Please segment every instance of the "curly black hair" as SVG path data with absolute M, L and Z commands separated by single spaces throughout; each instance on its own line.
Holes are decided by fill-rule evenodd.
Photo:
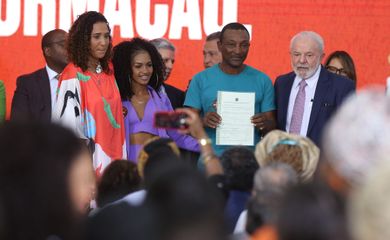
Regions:
M 97 204 L 100 208 L 110 203 L 122 198 L 128 194 L 136 191 L 139 189 L 141 182 L 141 178 L 138 173 L 137 166 L 136 164 L 127 160 L 117 160 L 110 163 L 104 171 L 102 176 L 98 185 L 98 194 L 96 200 Z
M 114 47 L 112 63 L 113 63 L 115 76 L 122 100 L 129 100 L 133 95 L 132 87 L 131 85 L 132 81 L 131 77 L 133 73 L 131 67 L 131 63 L 136 54 L 142 51 L 146 51 L 150 55 L 152 63 L 153 68 L 153 72 L 150 80 L 148 84 L 150 86 L 158 93 L 164 78 L 165 67 L 163 62 L 161 56 L 155 47 L 149 42 L 143 39 L 139 38 L 134 38 L 130 41 L 124 41 L 120 43 Z
M 253 151 L 246 147 L 239 146 L 235 146 L 228 149 L 224 151 L 220 158 L 225 173 L 227 184 L 230 190 L 249 191 L 253 188 L 253 182 L 254 176 L 259 166 L 254 155 Z
M 109 32 L 111 32 L 108 21 L 101 13 L 94 11 L 90 11 L 84 13 L 80 15 L 74 23 L 69 31 L 68 41 L 67 48 L 69 60 L 79 67 L 85 72 L 88 68 L 88 62 L 90 54 L 90 43 L 92 30 L 95 23 L 103 22 L 107 24 Z M 110 73 L 109 65 L 109 61 L 112 55 L 112 38 L 110 34 L 109 39 L 109 45 L 105 55 L 100 61 L 102 68 L 105 73 Z

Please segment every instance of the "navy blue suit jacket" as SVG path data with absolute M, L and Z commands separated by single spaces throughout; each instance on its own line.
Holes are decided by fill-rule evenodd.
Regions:
M 338 75 L 332 73 L 321 67 L 319 79 L 316 88 L 309 123 L 307 135 L 311 140 L 319 146 L 323 129 L 327 122 L 338 107 L 339 107 L 346 96 L 355 91 L 355 85 L 353 81 Z M 277 128 L 286 131 L 286 122 L 289 100 L 292 86 L 296 75 L 294 72 L 290 72 L 290 73 L 277 77 L 274 87 L 275 87 L 275 92 L 277 112 Z
M 45 67 L 30 74 L 23 75 L 18 77 L 16 84 L 16 89 L 13 97 L 11 109 L 11 120 L 24 121 L 37 121 L 47 123 L 51 121 L 51 94 L 49 78 Z
M 181 90 L 173 86 L 168 84 L 164 84 L 164 88 L 174 110 L 175 109 L 183 107 L 184 102 L 185 98 L 185 93 Z

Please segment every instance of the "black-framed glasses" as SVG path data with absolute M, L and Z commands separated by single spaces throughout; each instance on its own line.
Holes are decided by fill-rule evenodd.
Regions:
M 339 75 L 348 76 L 347 72 L 342 68 L 337 68 L 333 66 L 326 66 L 326 69 L 331 72 Z

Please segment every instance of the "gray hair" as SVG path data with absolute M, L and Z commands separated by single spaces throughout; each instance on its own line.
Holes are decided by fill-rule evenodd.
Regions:
M 174 51 L 175 51 L 175 47 L 174 46 L 171 42 L 166 39 L 162 38 L 156 38 L 158 39 L 154 39 L 149 42 L 154 45 L 157 49 L 157 50 L 160 49 L 168 49 Z
M 324 41 L 322 37 L 317 33 L 313 31 L 304 31 L 300 32 L 293 37 L 290 42 L 290 50 L 291 50 L 295 41 L 301 38 L 309 38 L 315 41 L 317 44 L 321 53 L 325 52 L 324 51 Z
M 273 162 L 257 171 L 254 178 L 254 184 L 253 189 L 256 194 L 266 191 L 279 192 L 284 192 L 288 188 L 298 183 L 298 176 L 294 169 L 290 165 L 283 163 L 277 162 Z
M 362 183 L 369 170 L 382 159 L 390 156 L 390 98 L 384 94 L 383 89 L 367 89 L 359 92 L 358 94 L 349 96 L 328 123 L 323 135 L 323 150 L 325 159 L 332 167 L 347 183 L 353 187 Z
M 214 32 L 210 34 L 206 37 L 206 41 L 219 40 L 221 35 L 221 32 L 219 31 L 215 32 Z

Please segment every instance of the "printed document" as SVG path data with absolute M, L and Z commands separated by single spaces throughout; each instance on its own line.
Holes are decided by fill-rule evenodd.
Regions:
M 216 145 L 237 145 L 254 146 L 254 127 L 250 119 L 254 115 L 255 109 L 255 92 L 236 92 L 218 91 L 217 102 L 217 113 L 221 116 L 222 120 L 221 124 L 216 128 Z

